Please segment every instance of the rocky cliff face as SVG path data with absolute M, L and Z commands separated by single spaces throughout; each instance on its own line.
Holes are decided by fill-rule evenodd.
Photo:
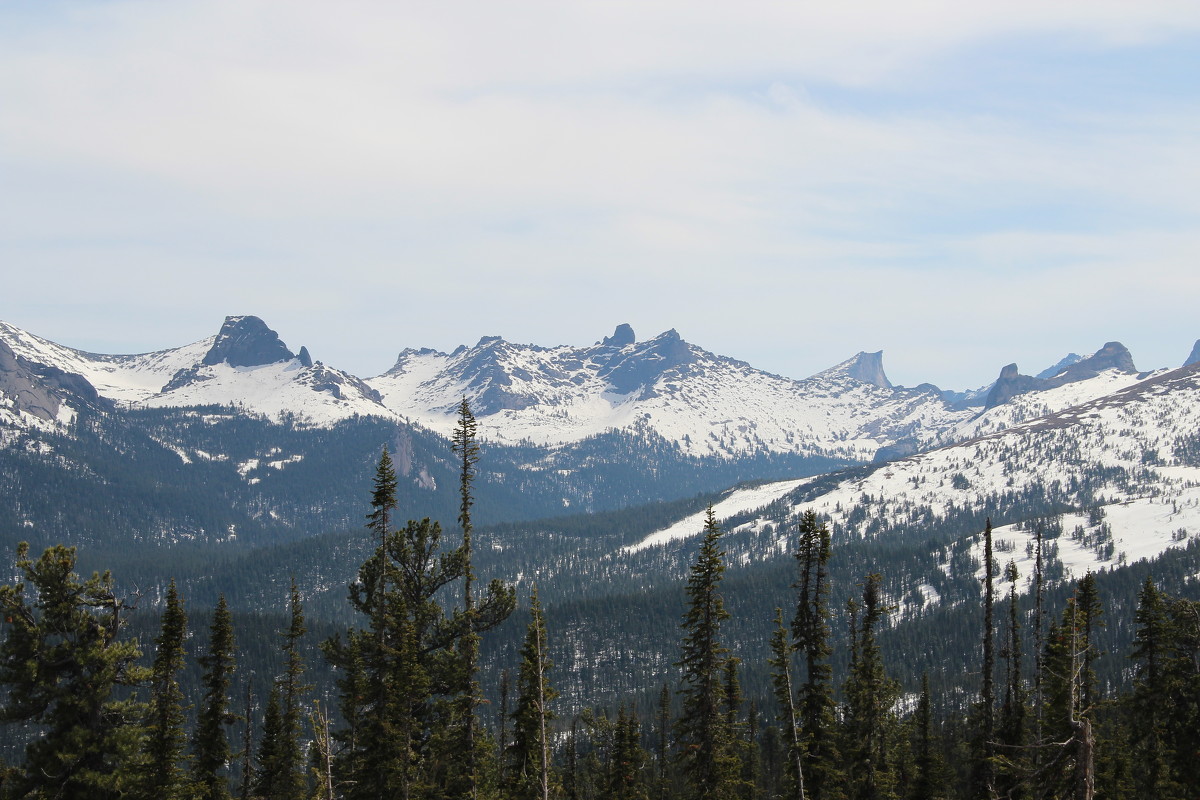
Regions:
M 5 342 L 0 341 L 0 398 L 7 400 L 10 408 L 46 421 L 58 420 L 64 402 L 74 400 L 82 404 L 105 405 L 93 387 L 81 376 L 67 372 L 52 366 L 33 363 L 16 355 Z
M 1109 342 L 1092 355 L 1064 366 L 1051 377 L 1045 378 L 1021 375 L 1015 363 L 1005 366 L 989 394 L 984 408 L 990 409 L 1007 402 L 1016 396 L 1030 392 L 1056 388 L 1066 384 L 1090 379 L 1108 370 L 1116 370 L 1128 374 L 1137 373 L 1130 351 L 1118 342 Z
M 227 363 L 235 367 L 249 367 L 288 361 L 296 357 L 280 339 L 277 333 L 256 316 L 227 316 L 212 347 L 201 362 L 205 365 Z

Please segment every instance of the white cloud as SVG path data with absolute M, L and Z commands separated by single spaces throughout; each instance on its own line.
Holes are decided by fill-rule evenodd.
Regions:
M 800 378 L 860 349 L 886 348 L 894 371 L 954 385 L 989 378 L 1002 361 L 977 350 L 972 370 L 937 363 L 926 339 L 965 362 L 968 347 L 1016 350 L 1018 330 L 969 335 L 981 294 L 989 311 L 1027 314 L 1028 345 L 1060 349 L 1040 315 L 1083 326 L 1082 313 L 1032 298 L 1068 291 L 1084 275 L 1138 273 L 1139 298 L 1160 291 L 1173 304 L 1193 286 L 1182 264 L 1199 211 L 1196 95 L 1183 94 L 1135 115 L 1070 105 L 1022 112 L 1019 100 L 963 109 L 938 97 L 945 74 L 969 65 L 975 47 L 1008 47 L 1090 54 L 1167 45 L 1200 32 L 1200 8 L 1191 3 L 1061 2 L 751 3 L 641 2 L 395 3 L 221 2 L 40 3 L 0 35 L 0 258 L 18 267 L 7 306 L 35 302 L 47 274 L 61 274 L 65 319 L 94 303 L 93 329 L 115 302 L 128 309 L 130 330 L 145 303 L 169 304 L 193 331 L 201 316 L 256 312 L 328 360 L 363 373 L 383 370 L 400 345 L 450 346 L 486 332 L 545 343 L 593 341 L 627 318 L 646 336 L 673 326 L 698 343 Z M 438 310 L 465 296 L 472 306 L 470 330 Z M 1117 318 L 1122 294 L 1089 289 L 1087 297 Z M 318 347 L 345 313 L 346 336 Z M 368 353 L 359 339 L 373 325 L 381 342 Z

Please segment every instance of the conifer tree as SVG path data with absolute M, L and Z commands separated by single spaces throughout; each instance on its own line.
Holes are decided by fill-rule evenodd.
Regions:
M 254 796 L 266 800 L 281 800 L 292 797 L 287 792 L 284 764 L 287 760 L 287 744 L 280 698 L 280 683 L 272 683 L 263 719 L 263 726 L 257 761 L 258 766 L 254 778 Z
M 854 646 L 855 654 L 845 688 L 846 704 L 845 722 L 851 796 L 855 800 L 882 800 L 893 797 L 893 776 L 885 755 L 893 705 L 898 693 L 898 686 L 887 676 L 875 633 L 890 610 L 883 604 L 880 590 L 881 578 L 877 573 L 867 576 L 864 586 L 861 623 Z
M 203 697 L 192 742 L 193 758 L 191 769 L 194 796 L 201 800 L 230 800 L 227 770 L 231 750 L 225 727 L 230 716 L 228 692 L 235 664 L 232 618 L 224 596 L 220 595 L 210 627 L 209 649 L 199 660 L 204 670 L 202 681 Z
M 1096 640 L 1098 629 L 1104 627 L 1103 608 L 1099 595 L 1095 574 L 1089 571 L 1078 583 L 1076 595 L 1076 603 L 1082 630 L 1082 644 L 1080 686 L 1080 707 L 1085 710 L 1094 708 L 1099 701 L 1094 664 L 1097 657 L 1101 655 Z
M 1025 772 L 1026 752 L 1026 719 L 1027 715 L 1026 692 L 1022 676 L 1020 620 L 1017 590 L 1018 573 L 1014 562 L 1010 561 L 1006 569 L 1005 578 L 1010 582 L 1009 613 L 1006 642 L 1000 654 L 1005 663 L 1005 687 L 996 734 L 1001 749 L 998 760 L 1004 765 L 1003 773 L 997 775 L 997 790 L 1004 796 L 1019 800 L 1026 794 L 1022 791 L 1020 776 Z
M 720 549 L 721 532 L 711 506 L 707 510 L 703 538 L 697 559 L 691 568 L 686 590 L 688 603 L 682 626 L 684 633 L 678 665 L 683 670 L 679 692 L 683 696 L 681 714 L 676 723 L 676 733 L 680 748 L 680 760 L 687 784 L 688 796 L 694 800 L 732 800 L 737 794 L 737 778 L 740 768 L 731 743 L 724 714 L 725 688 L 722 681 L 728 650 L 720 641 L 721 625 L 729 616 L 719 591 L 724 569 L 724 553 Z
M 915 733 L 913 745 L 913 757 L 914 775 L 910 785 L 908 800 L 940 800 L 946 796 L 945 791 L 944 767 L 934 739 L 932 724 L 931 704 L 928 673 L 923 673 L 922 678 L 922 689 L 915 715 Z
M 254 788 L 256 781 L 254 766 L 254 727 L 252 678 L 254 674 L 252 670 L 245 680 L 242 719 L 243 727 L 242 744 L 239 756 L 241 760 L 241 771 L 238 795 L 239 800 L 252 800 L 254 796 Z
M 531 590 L 530 605 L 530 618 L 521 654 L 521 661 L 518 677 L 518 697 L 513 716 L 513 741 L 507 753 L 510 794 L 515 800 L 549 800 L 552 777 L 550 722 L 555 718 L 549 704 L 558 696 L 549 681 L 549 673 L 553 666 L 548 654 L 548 642 L 544 616 L 535 585 Z
M 23 773 L 15 776 L 14 796 L 116 798 L 133 790 L 145 711 L 137 702 L 113 699 L 114 688 L 135 685 L 147 678 L 146 670 L 135 664 L 140 655 L 136 641 L 120 639 L 128 605 L 116 594 L 112 577 L 106 572 L 81 581 L 75 573 L 76 549 L 58 545 L 47 548 L 35 562 L 30 559 L 26 542 L 17 547 L 16 567 L 24 581 L 0 587 L 0 606 L 8 629 L 0 650 L 0 685 L 6 687 L 1 719 L 37 725 L 41 733 L 27 744 Z
M 657 725 L 658 729 L 656 800 L 665 800 L 669 797 L 671 785 L 670 778 L 670 761 L 671 697 L 668 685 L 664 683 L 661 688 L 659 696 Z
M 972 732 L 972 756 L 970 794 L 971 800 L 990 800 L 996 795 L 995 758 L 996 727 L 995 722 L 995 663 L 994 648 L 995 636 L 994 613 L 994 563 L 991 519 L 987 518 L 984 532 L 984 579 L 981 684 L 979 698 L 973 709 Z
M 1174 779 L 1173 763 L 1174 757 L 1169 729 L 1169 715 L 1163 711 L 1174 704 L 1168 677 L 1171 667 L 1174 632 L 1166 602 L 1148 575 L 1139 594 L 1135 621 L 1137 625 L 1131 659 L 1135 660 L 1133 690 L 1129 702 L 1130 743 L 1133 751 L 1132 766 L 1134 787 L 1139 797 L 1153 797 L 1165 800 L 1182 796 L 1179 784 Z
M 622 705 L 619 709 L 614 732 L 607 796 L 610 800 L 648 800 L 648 794 L 642 776 L 642 769 L 647 760 L 647 756 L 641 744 L 640 728 L 635 711 Z
M 257 795 L 266 800 L 303 800 L 306 786 L 304 761 L 301 746 L 302 724 L 302 697 L 311 687 L 303 684 L 304 663 L 300 651 L 300 644 L 306 629 L 298 587 L 293 576 L 291 583 L 289 604 L 290 620 L 288 629 L 282 633 L 284 640 L 285 672 L 273 683 L 264 725 L 263 739 L 260 751 L 258 774 L 255 783 Z
M 476 709 L 481 701 L 481 689 L 477 680 L 478 666 L 479 636 L 476 627 L 473 586 L 474 578 L 472 558 L 472 532 L 471 509 L 473 505 L 472 487 L 480 454 L 477 438 L 477 424 L 467 399 L 463 396 L 458 411 L 458 420 L 452 436 L 452 450 L 459 459 L 460 475 L 460 511 L 458 519 L 462 531 L 463 615 L 464 630 L 458 640 L 458 648 L 461 665 L 460 687 L 456 710 L 457 724 L 461 737 L 461 753 L 465 761 L 461 775 L 457 778 L 458 791 L 450 794 L 474 799 L 477 795 L 479 781 Z
M 302 799 L 306 782 L 302 749 L 303 697 L 312 687 L 301 682 L 305 667 L 301 653 L 301 639 L 307 631 L 298 587 L 294 575 L 291 580 L 289 609 L 290 618 L 288 630 L 284 632 L 285 671 L 280 682 L 283 708 L 282 721 L 282 742 L 279 754 L 279 790 L 275 797 Z
M 797 609 L 792 624 L 792 633 L 796 648 L 802 653 L 805 678 L 800 687 L 800 736 L 803 746 L 807 778 L 805 782 L 806 793 L 814 800 L 823 800 L 839 779 L 838 758 L 834 737 L 836 703 L 833 694 L 833 674 L 829 659 L 831 655 L 828 596 L 829 590 L 828 563 L 831 556 L 831 535 L 827 524 L 818 520 L 816 513 L 809 509 L 803 514 L 799 525 L 800 541 L 796 556 L 800 571 L 799 579 L 795 585 L 798 590 Z
M 374 534 L 377 547 L 383 547 L 387 534 L 392 531 L 391 517 L 397 506 L 396 495 L 398 484 L 397 478 L 389 451 L 385 446 L 381 452 L 375 475 L 371 503 L 372 510 L 367 516 L 367 527 Z
M 187 631 L 187 617 L 179 598 L 174 580 L 169 585 L 151 673 L 149 711 L 146 722 L 146 736 L 144 748 L 144 760 L 141 765 L 138 796 L 147 800 L 180 800 L 186 796 L 186 775 L 182 763 L 186 743 L 184 699 L 177 677 L 185 662 L 184 643 Z
M 788 629 L 784 626 L 781 609 L 777 607 L 775 621 L 776 627 L 771 640 L 771 657 L 768 662 L 772 669 L 772 681 L 778 708 L 778 719 L 783 724 L 785 740 L 787 786 L 782 796 L 798 800 L 806 800 L 804 769 L 804 749 L 801 744 L 800 727 L 795 701 L 791 672 L 792 657 L 795 647 L 790 640 Z

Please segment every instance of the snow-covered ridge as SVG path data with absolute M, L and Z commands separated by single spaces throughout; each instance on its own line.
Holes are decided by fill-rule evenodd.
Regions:
M 453 428 L 456 406 L 463 396 L 471 398 L 484 434 L 493 441 L 554 445 L 643 424 L 694 456 L 721 456 L 757 452 L 824 455 L 858 461 L 871 459 L 880 448 L 928 427 L 937 430 L 969 418 L 973 412 L 952 410 L 936 392 L 893 388 L 883 375 L 880 353 L 862 354 L 804 381 L 794 381 L 712 353 L 683 340 L 672 330 L 647 341 L 636 342 L 627 328 L 591 347 L 544 347 L 512 344 L 496 337 L 485 337 L 477 345 L 448 354 L 429 350 L 405 350 L 392 370 L 368 381 L 392 411 L 446 434 Z
M 144 402 L 159 393 L 163 387 L 177 372 L 200 361 L 212 346 L 217 336 L 212 336 L 189 345 L 151 353 L 128 355 L 107 355 L 93 354 L 67 347 L 36 336 L 6 323 L 0 321 L 0 336 L 17 355 L 28 360 L 83 376 L 100 395 L 119 403 L 128 404 Z
M 1133 363 L 1118 342 L 1104 346 L 1124 368 L 1087 370 L 1090 357 L 1077 360 L 1050 383 L 1012 372 L 1007 401 L 987 410 L 952 404 L 938 388 L 926 384 L 914 389 L 892 386 L 883 369 L 882 352 L 862 353 L 802 381 L 775 375 L 687 343 L 674 329 L 640 342 L 628 324 L 588 347 L 522 345 L 492 335 L 451 353 L 412 349 L 402 350 L 393 369 L 365 381 L 311 359 L 304 347 L 294 354 L 262 320 L 252 316 L 229 316 L 217 335 L 183 347 L 137 355 L 96 355 L 65 347 L 0 322 L 0 338 L 19 358 L 81 377 L 118 407 L 181 407 L 219 404 L 274 418 L 300 419 L 322 427 L 359 414 L 411 421 L 447 435 L 453 428 L 460 399 L 469 397 L 484 438 L 499 444 L 529 443 L 552 447 L 616 430 L 650 431 L 695 457 L 731 458 L 764 453 L 860 462 L 890 459 L 998 431 L 1145 380 L 1129 371 Z
M 862 535 L 884 520 L 890 530 L 917 530 L 966 507 L 1000 515 L 1007 498 L 1055 496 L 1062 503 L 1095 512 L 1063 515 L 1056 523 L 1063 533 L 1055 539 L 1056 556 L 1070 576 L 1148 558 L 1200 536 L 1200 364 L 1126 381 L 1108 373 L 1093 379 L 1121 387 L 1071 407 L 1061 408 L 1074 391 L 1084 396 L 1097 392 L 1096 386 L 1064 386 L 1055 391 L 1070 390 L 1044 400 L 1051 413 L 997 429 L 967 441 L 885 464 L 864 475 L 861 471 L 814 497 L 804 494 L 809 480 L 774 483 L 732 493 L 715 509 L 720 520 L 743 516 L 795 494 L 804 498 L 790 501 L 785 517 L 761 515 L 733 530 L 758 530 L 769 524 L 789 526 L 803 511 L 814 510 L 845 535 Z M 1033 530 L 1017 524 L 997 529 L 1000 565 L 1013 558 L 1024 575 L 1029 576 L 1027 546 Z M 702 532 L 701 518 L 692 516 L 649 536 L 627 550 L 633 552 Z
M 123 407 L 179 407 L 228 404 L 251 413 L 275 418 L 288 417 L 324 426 L 357 415 L 393 416 L 370 388 L 358 378 L 310 360 L 305 350 L 295 357 L 257 317 L 229 317 L 219 334 L 179 348 L 136 355 L 99 355 L 65 347 L 0 321 L 0 337 L 20 358 L 84 377 L 104 397 Z M 251 357 L 255 345 L 281 360 L 258 363 Z M 258 342 L 245 342 L 248 335 L 260 337 Z

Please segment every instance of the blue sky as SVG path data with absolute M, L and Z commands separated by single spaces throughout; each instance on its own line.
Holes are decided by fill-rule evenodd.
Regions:
M 0 3 L 0 318 L 64 344 L 99 352 L 137 352 L 181 345 L 215 332 L 226 313 L 260 315 L 294 348 L 365 377 L 381 373 L 405 346 L 449 349 L 488 334 L 543 345 L 592 343 L 626 321 L 645 339 L 673 326 L 690 342 L 799 379 L 863 350 L 882 350 L 893 381 L 965 388 L 987 383 L 1011 360 L 1033 374 L 1065 355 L 1122 340 L 1143 369 L 1180 364 L 1199 335 L 1200 269 L 1200 6 L 1190 2 L 859 2 L 843 3 L 565 2 L 347 3 L 241 0 L 75 3 L 46 1 Z

